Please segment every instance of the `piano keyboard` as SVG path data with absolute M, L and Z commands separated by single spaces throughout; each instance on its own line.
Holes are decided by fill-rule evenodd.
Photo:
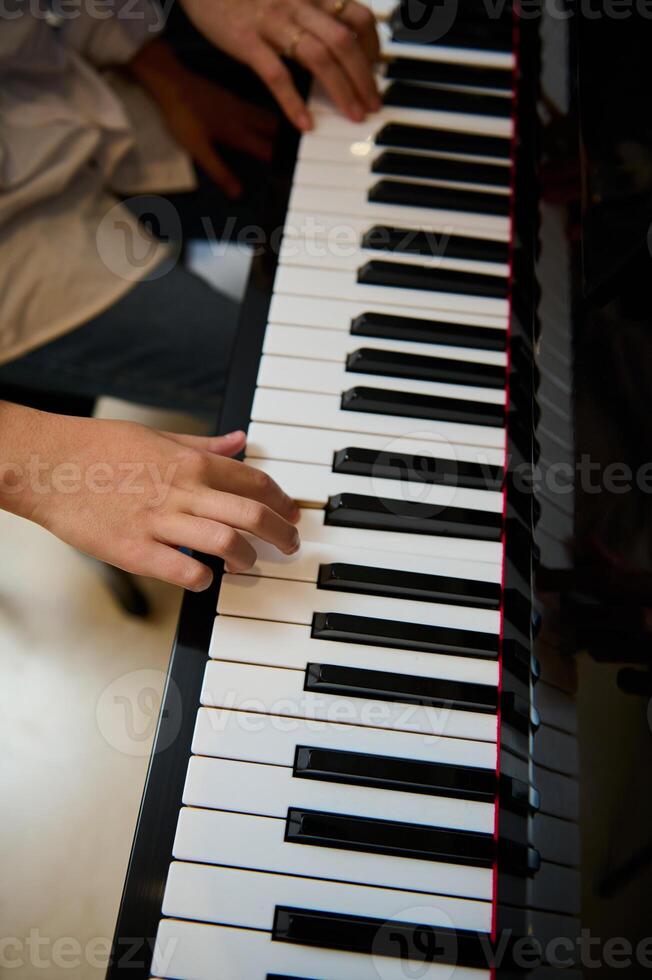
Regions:
M 301 504 L 301 553 L 288 560 L 264 545 L 250 573 L 223 577 L 152 966 L 155 977 L 182 980 L 402 980 L 408 976 L 478 980 L 492 975 L 491 947 L 497 938 L 496 874 L 527 883 L 540 867 L 540 855 L 509 828 L 538 804 L 527 761 L 529 738 L 537 723 L 527 698 L 503 689 L 502 674 L 514 668 L 529 692 L 530 606 L 505 581 L 505 491 L 510 281 L 514 54 L 504 46 L 505 20 L 485 23 L 483 44 L 419 44 L 403 40 L 387 0 L 373 0 L 382 38 L 384 108 L 362 124 L 347 122 L 315 91 L 310 99 L 317 127 L 301 139 L 251 416 L 246 462 L 272 475 Z M 505 745 L 513 753 L 511 772 L 497 771 Z

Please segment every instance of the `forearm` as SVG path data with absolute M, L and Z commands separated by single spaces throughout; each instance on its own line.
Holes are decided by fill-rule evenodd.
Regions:
M 49 440 L 46 430 L 56 417 L 16 404 L 0 400 L 0 509 L 34 520 L 38 509 L 38 488 L 45 489 L 38 481 L 42 476 L 44 441 Z

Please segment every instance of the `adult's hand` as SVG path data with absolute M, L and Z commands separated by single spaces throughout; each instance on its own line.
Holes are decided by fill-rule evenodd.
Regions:
M 228 571 L 247 571 L 257 559 L 254 548 L 243 532 L 274 545 L 284 554 L 293 554 L 299 546 L 297 506 L 269 476 L 229 457 L 244 448 L 244 432 L 211 439 L 162 433 L 134 423 L 67 417 L 36 411 L 0 402 L 0 507 L 36 522 L 81 551 L 136 574 L 154 577 L 195 591 L 206 589 L 212 580 L 211 569 L 178 549 L 183 547 L 224 558 Z
M 380 53 L 373 15 L 367 7 L 354 0 L 220 0 L 181 0 L 185 12 L 200 32 L 221 50 L 252 68 L 269 88 L 288 117 L 301 131 L 312 128 L 312 119 L 282 59 L 283 55 L 293 58 L 315 75 L 338 108 L 352 121 L 361 121 L 367 113 L 379 109 L 380 101 L 373 73 L 373 64 Z

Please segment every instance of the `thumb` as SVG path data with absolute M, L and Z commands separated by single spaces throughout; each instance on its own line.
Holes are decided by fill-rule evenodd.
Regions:
M 206 437 L 165 432 L 164 434 L 178 443 L 196 449 L 227 457 L 231 457 L 241 452 L 246 443 L 246 433 L 239 430 L 223 435 Z

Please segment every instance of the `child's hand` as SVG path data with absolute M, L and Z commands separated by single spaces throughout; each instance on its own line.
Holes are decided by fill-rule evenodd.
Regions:
M 291 554 L 299 548 L 299 535 L 293 524 L 300 518 L 297 506 L 268 475 L 227 457 L 242 450 L 246 438 L 242 432 L 208 439 L 162 433 L 134 423 L 58 416 L 0 402 L 0 507 L 35 521 L 79 550 L 131 572 L 153 577 L 199 592 L 208 587 L 213 577 L 209 568 L 177 549 L 183 547 L 224 558 L 228 571 L 249 570 L 257 558 L 253 547 L 240 531 L 246 532 L 274 545 L 284 554 Z
M 240 98 L 213 82 L 186 69 L 165 42 L 156 38 L 144 46 L 128 65 L 132 74 L 157 103 L 169 130 L 176 140 L 229 197 L 236 198 L 243 192 L 240 182 L 215 151 L 214 144 L 218 142 L 267 162 L 271 160 L 277 121 L 273 114 Z

